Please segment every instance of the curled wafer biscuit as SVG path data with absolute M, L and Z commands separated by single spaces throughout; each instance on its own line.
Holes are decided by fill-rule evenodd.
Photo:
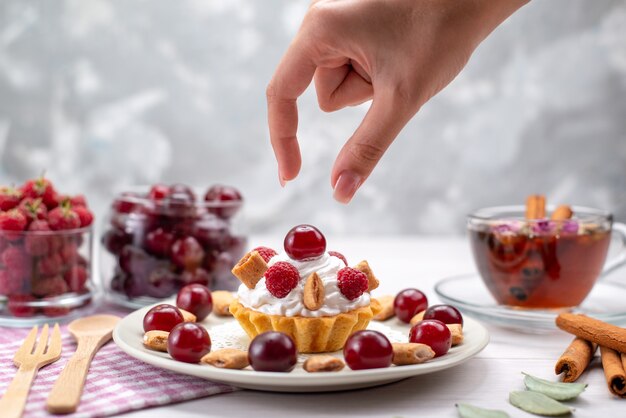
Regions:
M 375 289 L 380 285 L 378 280 L 372 271 L 367 261 L 363 260 L 357 264 L 354 268 L 360 271 L 366 275 L 368 280 L 368 293 Z
M 456 346 L 462 344 L 464 338 L 463 334 L 462 325 L 460 324 L 447 324 L 447 326 L 451 333 L 451 344 L 452 346 Z
M 541 195 L 531 195 L 527 197 L 526 206 L 526 211 L 525 215 L 526 219 L 544 219 L 546 216 L 545 206 L 546 204 L 545 200 L 545 196 Z
M 340 359 L 336 357 L 329 355 L 315 355 L 308 358 L 304 363 L 303 367 L 306 371 L 311 373 L 318 372 L 337 372 L 341 370 L 345 367 L 345 363 Z
M 383 321 L 388 319 L 395 315 L 394 308 L 394 296 L 390 295 L 386 295 L 375 298 L 378 300 L 380 306 L 380 310 L 373 318 L 374 320 Z
M 410 325 L 413 326 L 422 321 L 425 313 L 425 309 L 424 311 L 422 311 L 413 316 L 410 321 Z
M 392 363 L 398 366 L 414 364 L 420 364 L 435 357 L 435 352 L 428 345 L 417 343 L 392 343 L 393 351 L 393 358 Z
M 248 253 L 233 267 L 232 272 L 236 277 L 250 289 L 254 289 L 257 283 L 264 275 L 268 268 L 267 264 L 260 254 L 256 250 Z
M 563 330 L 581 338 L 599 345 L 610 348 L 621 353 L 626 353 L 626 329 L 592 318 L 580 314 L 562 313 L 556 317 L 556 325 Z
M 192 313 L 180 308 L 177 309 L 181 312 L 184 322 L 196 322 L 197 319 L 195 315 L 193 314 Z
M 216 315 L 223 316 L 230 316 L 229 306 L 235 299 L 231 292 L 225 291 L 215 291 L 211 292 L 213 304 L 213 311 Z
M 306 280 L 303 292 L 303 303 L 305 307 L 309 310 L 314 311 L 320 309 L 323 304 L 325 295 L 325 290 L 324 285 L 322 281 L 319 277 L 315 271 Z
M 595 353 L 597 348 L 597 344 L 592 343 L 576 336 L 558 360 L 555 366 L 555 375 L 563 374 L 562 378 L 563 382 L 571 383 L 577 380 L 588 366 Z
M 569 219 L 572 217 L 573 213 L 570 206 L 568 205 L 560 205 L 552 212 L 551 219 L 554 220 L 564 220 Z
M 201 362 L 220 368 L 231 369 L 243 369 L 249 365 L 248 354 L 246 351 L 230 348 L 225 348 L 219 350 L 213 351 L 202 357 Z
M 167 344 L 169 333 L 164 331 L 157 330 L 153 330 L 145 333 L 143 339 L 143 344 L 148 348 L 158 351 L 167 352 Z

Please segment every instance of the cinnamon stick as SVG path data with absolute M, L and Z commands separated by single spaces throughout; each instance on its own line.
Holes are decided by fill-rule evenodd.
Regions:
M 551 219 L 554 220 L 564 220 L 569 219 L 572 217 L 573 213 L 570 206 L 568 205 L 560 205 L 552 212 Z
M 556 321 L 556 325 L 561 329 L 576 336 L 604 347 L 610 348 L 621 353 L 626 353 L 626 329 L 591 318 L 580 314 L 562 313 L 557 316 Z
M 626 374 L 623 363 L 624 355 L 621 355 L 616 351 L 606 347 L 600 346 L 602 363 L 608 387 L 612 394 L 622 397 L 626 397 Z
M 597 348 L 597 344 L 592 343 L 576 336 L 558 360 L 555 366 L 555 375 L 563 374 L 563 382 L 575 382 L 581 375 L 587 367 L 595 354 Z
M 526 206 L 526 219 L 532 220 L 533 219 L 544 219 L 546 216 L 545 203 L 545 196 L 541 195 L 531 195 L 527 197 Z

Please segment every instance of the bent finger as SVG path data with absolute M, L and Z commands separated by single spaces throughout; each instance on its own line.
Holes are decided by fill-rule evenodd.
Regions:
M 316 68 L 313 58 L 309 53 L 309 49 L 297 38 L 290 46 L 280 62 L 267 88 L 268 121 L 271 142 L 278 164 L 279 176 L 282 183 L 296 177 L 300 169 L 301 159 L 297 136 L 298 119 L 297 98 L 304 92 L 311 82 Z

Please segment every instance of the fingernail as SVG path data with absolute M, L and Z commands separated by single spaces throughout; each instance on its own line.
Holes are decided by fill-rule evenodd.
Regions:
M 345 171 L 340 174 L 336 183 L 334 187 L 334 191 L 333 196 L 338 202 L 345 204 L 349 203 L 352 199 L 354 195 L 363 182 L 363 178 L 357 174 L 353 172 L 349 171 Z
M 284 188 L 286 184 L 286 182 L 284 178 L 282 176 L 279 170 L 278 176 L 280 185 Z

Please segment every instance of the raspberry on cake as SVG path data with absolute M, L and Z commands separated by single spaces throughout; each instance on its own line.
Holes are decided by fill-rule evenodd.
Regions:
M 298 225 L 290 230 L 284 240 L 284 252 L 278 253 L 266 247 L 258 247 L 243 257 L 232 271 L 242 282 L 237 297 L 230 305 L 230 311 L 251 339 L 266 331 L 277 331 L 287 334 L 295 343 L 299 352 L 306 353 L 335 351 L 342 348 L 351 333 L 365 328 L 380 308 L 379 304 L 373 303 L 369 292 L 379 285 L 367 262 L 362 262 L 353 268 L 347 267 L 345 257 L 340 253 L 326 251 L 326 239 L 318 229 L 310 225 Z

